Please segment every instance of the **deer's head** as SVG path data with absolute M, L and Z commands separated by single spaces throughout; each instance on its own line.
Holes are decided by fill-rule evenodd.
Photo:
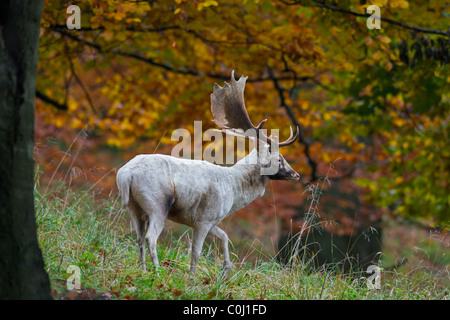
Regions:
M 257 159 L 264 169 L 262 174 L 268 175 L 272 180 L 284 180 L 299 181 L 300 175 L 294 171 L 284 158 L 278 151 L 279 148 L 293 144 L 298 137 L 299 129 L 297 126 L 296 134 L 294 135 L 291 127 L 289 138 L 283 142 L 279 142 L 277 137 L 267 136 L 263 127 L 267 119 L 260 122 L 258 126 L 254 126 L 251 121 L 247 112 L 244 101 L 244 90 L 247 77 L 242 76 L 236 81 L 233 69 L 230 83 L 225 82 L 223 88 L 215 83 L 213 92 L 211 95 L 211 109 L 214 119 L 213 121 L 221 128 L 223 133 L 247 138 L 254 139 L 257 151 Z

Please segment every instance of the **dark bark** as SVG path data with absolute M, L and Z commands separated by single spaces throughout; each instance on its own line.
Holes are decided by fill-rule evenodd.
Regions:
M 45 271 L 42 255 L 38 243 L 36 230 L 33 189 L 34 184 L 33 161 L 34 126 L 34 104 L 36 88 L 36 76 L 40 21 L 44 0 L 30 0 L 26 1 L 2 0 L 0 4 L 0 190 L 0 299 L 51 299 L 48 275 Z

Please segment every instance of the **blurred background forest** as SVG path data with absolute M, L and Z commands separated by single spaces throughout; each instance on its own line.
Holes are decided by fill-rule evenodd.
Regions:
M 277 255 L 284 260 L 291 252 L 290 237 L 302 230 L 309 229 L 310 252 L 318 262 L 339 262 L 352 255 L 362 267 L 383 256 L 387 265 L 403 264 L 404 258 L 423 260 L 429 268 L 447 268 L 450 263 L 447 230 L 450 221 L 449 74 L 449 24 L 450 4 L 437 0 L 347 0 L 343 1 L 287 0 L 206 0 L 144 1 L 84 0 L 74 1 L 46 0 L 42 19 L 36 97 L 35 156 L 41 189 L 45 191 L 55 184 L 91 190 L 98 197 L 116 199 L 115 172 L 127 161 L 141 153 L 170 153 L 177 141 L 171 141 L 172 131 L 180 127 L 193 131 L 194 121 L 202 121 L 204 130 L 215 127 L 210 110 L 210 96 L 214 83 L 228 81 L 232 70 L 249 77 L 245 93 L 247 109 L 254 124 L 269 118 L 266 127 L 280 129 L 281 139 L 287 139 L 290 125 L 301 129 L 299 141 L 282 151 L 294 169 L 303 176 L 300 183 L 270 182 L 264 196 L 222 223 L 235 247 L 244 256 Z M 68 30 L 66 9 L 72 3 L 81 8 L 81 30 Z M 366 9 L 371 3 L 381 7 L 381 29 L 368 29 Z

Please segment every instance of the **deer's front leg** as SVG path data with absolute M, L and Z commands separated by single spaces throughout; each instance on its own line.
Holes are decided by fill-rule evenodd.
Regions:
M 202 247 L 205 239 L 210 229 L 210 225 L 207 226 L 203 225 L 202 226 L 198 226 L 194 228 L 193 229 L 193 235 L 191 259 L 191 264 L 190 269 L 191 273 L 195 273 L 196 272 L 198 260 L 201 254 Z

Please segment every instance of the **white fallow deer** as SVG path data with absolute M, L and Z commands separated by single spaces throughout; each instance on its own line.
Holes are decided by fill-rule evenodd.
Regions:
M 139 251 L 139 257 L 145 271 L 145 242 L 147 243 L 153 265 L 158 266 L 157 247 L 157 240 L 164 227 L 167 219 L 190 226 L 193 230 L 190 272 L 195 272 L 205 238 L 208 234 L 220 239 L 224 257 L 224 274 L 228 276 L 231 269 L 227 234 L 217 225 L 226 217 L 249 204 L 255 199 L 264 194 L 266 185 L 270 180 L 281 180 L 298 181 L 300 177 L 278 152 L 278 148 L 292 144 L 298 138 L 299 128 L 294 136 L 291 128 L 291 136 L 285 141 L 279 144 L 277 138 L 267 137 L 261 129 L 266 120 L 262 121 L 256 128 L 252 123 L 244 105 L 244 88 L 247 77 L 242 77 L 236 82 L 233 71 L 230 83 L 225 82 L 224 88 L 215 84 L 211 99 L 211 109 L 214 121 L 225 133 L 244 136 L 241 131 L 254 133 L 246 136 L 256 140 L 258 147 L 254 149 L 245 157 L 232 166 L 225 167 L 199 160 L 183 159 L 161 154 L 138 155 L 117 171 L 117 184 L 122 203 L 122 209 L 129 208 L 133 226 L 136 231 Z M 268 162 L 277 164 L 277 170 L 274 174 L 266 175 L 262 174 Z

